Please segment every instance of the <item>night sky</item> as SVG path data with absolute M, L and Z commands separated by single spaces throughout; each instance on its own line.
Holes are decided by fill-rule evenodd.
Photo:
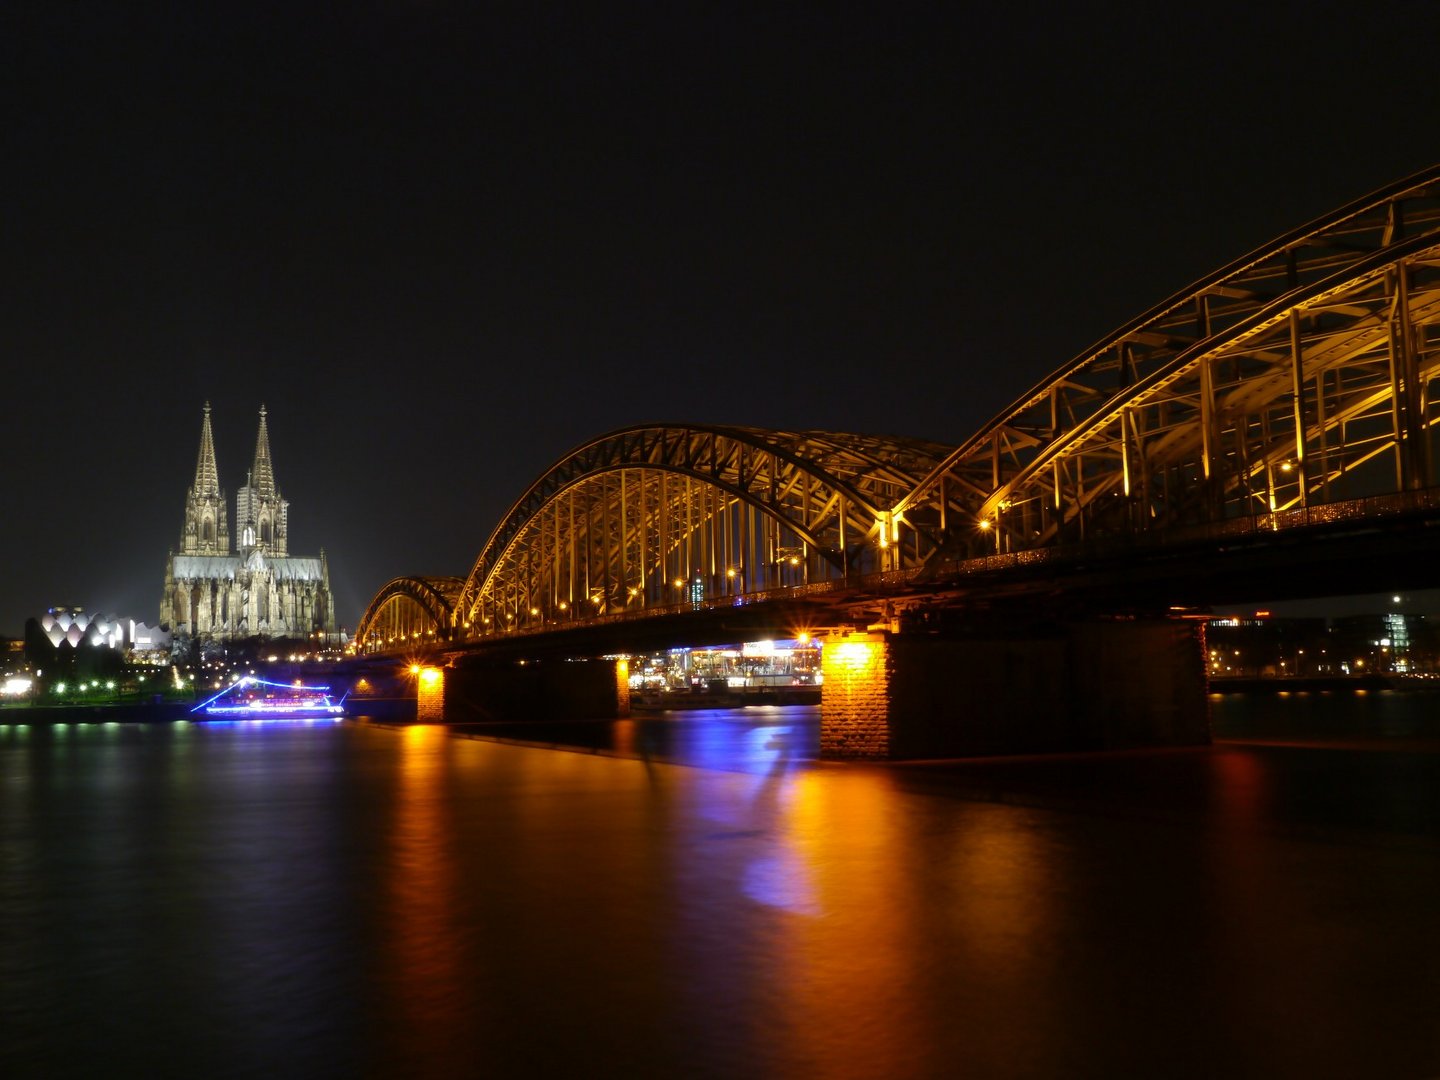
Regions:
M 0 532 L 0 633 L 19 636 L 25 618 L 59 603 L 156 620 L 166 554 L 178 541 L 205 400 L 212 401 L 221 482 L 231 503 L 252 458 L 259 406 L 267 405 L 277 480 L 289 502 L 292 552 L 328 551 L 340 622 L 351 628 L 376 588 L 398 573 L 465 575 L 496 520 L 533 480 L 569 449 L 616 427 L 656 420 L 913 435 L 955 443 L 1112 328 L 1205 273 L 1307 220 L 1440 159 L 1440 82 L 1433 53 L 1440 21 L 1434 4 L 1149 5 L 1138 24 L 1118 5 L 874 5 L 866 16 L 795 5 L 628 4 L 581 16 L 568 5 L 446 3 L 89 5 L 48 1 L 0 8 L 0 216 L 5 526 Z

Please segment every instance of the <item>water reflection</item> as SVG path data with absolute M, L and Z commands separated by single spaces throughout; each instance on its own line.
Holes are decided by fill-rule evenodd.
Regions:
M 394 1056 L 409 1058 L 411 1068 L 424 1073 L 455 1057 L 468 1015 L 475 1011 L 460 970 L 457 880 L 455 840 L 448 811 L 450 796 L 446 781 L 448 751 L 453 744 L 443 726 L 416 724 L 398 733 L 397 787 L 385 883 L 391 894 L 382 908 L 388 930 L 387 971 L 380 984 L 390 990 L 380 1011 L 393 1017 L 397 1030 L 386 1040 L 405 1049 Z
M 0 730 L 0 1009 L 21 1033 L 0 1045 L 3 1075 L 463 1075 L 688 1076 L 1425 1075 L 1440 1070 L 1435 904 L 1440 898 L 1440 755 L 1261 747 L 893 768 L 815 764 L 810 713 L 744 713 L 591 727 L 578 753 L 511 745 L 440 727 L 349 724 L 310 728 L 143 727 Z

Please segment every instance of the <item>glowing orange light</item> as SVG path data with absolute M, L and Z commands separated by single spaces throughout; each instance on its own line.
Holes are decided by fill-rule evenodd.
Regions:
M 854 667 L 862 667 L 869 663 L 875 649 L 874 643 L 859 641 L 844 641 L 835 646 L 835 654 L 842 663 Z

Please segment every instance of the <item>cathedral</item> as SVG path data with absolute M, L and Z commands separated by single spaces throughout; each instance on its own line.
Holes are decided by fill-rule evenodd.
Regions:
M 270 451 L 265 409 L 262 405 L 253 465 L 235 500 L 236 544 L 232 550 L 224 493 L 220 487 L 210 417 L 210 403 L 205 403 L 195 480 L 187 494 L 179 552 L 172 550 L 167 561 L 160 619 L 174 634 L 221 641 L 252 637 L 308 637 L 318 631 L 328 635 L 335 632 L 334 605 L 323 547 L 318 557 L 292 556 L 288 550 L 288 504 L 276 486 Z

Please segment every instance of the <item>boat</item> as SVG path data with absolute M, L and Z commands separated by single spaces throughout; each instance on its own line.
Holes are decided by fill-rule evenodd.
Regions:
M 252 676 L 245 676 L 190 711 L 221 719 L 293 719 L 339 717 L 344 715 L 344 695 L 337 702 L 328 686 L 312 686 L 272 682 Z

